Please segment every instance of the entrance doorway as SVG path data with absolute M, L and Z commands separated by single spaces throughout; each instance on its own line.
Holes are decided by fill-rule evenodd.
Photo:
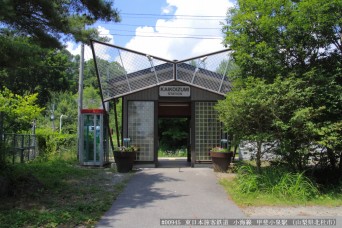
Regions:
M 191 156 L 190 133 L 191 135 L 191 106 L 189 102 L 184 103 L 160 102 L 158 108 L 158 152 L 157 157 L 158 163 L 158 167 L 183 167 L 190 166 Z

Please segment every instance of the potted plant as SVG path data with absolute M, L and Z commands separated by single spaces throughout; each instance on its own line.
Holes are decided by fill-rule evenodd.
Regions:
M 118 147 L 114 152 L 114 157 L 117 168 L 117 171 L 121 173 L 126 173 L 132 170 L 135 158 L 136 158 L 136 154 L 139 150 L 139 148 L 135 146 L 131 146 L 127 147 L 123 146 L 124 147 Z
M 213 164 L 213 168 L 215 172 L 226 172 L 230 164 L 233 153 L 234 152 L 229 152 L 228 149 L 217 146 L 217 147 L 212 148 L 209 152 L 210 155 L 212 159 Z

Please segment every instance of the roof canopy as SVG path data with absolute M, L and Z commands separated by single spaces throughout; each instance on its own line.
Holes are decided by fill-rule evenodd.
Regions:
M 175 61 L 168 60 L 109 44 L 92 40 L 91 44 L 95 65 L 103 99 L 105 101 L 120 97 L 139 91 L 167 83 L 173 81 L 178 81 L 196 87 L 215 93 L 223 95 L 230 91 L 231 85 L 226 76 L 230 67 L 230 50 L 224 50 L 180 61 L 174 60 Z

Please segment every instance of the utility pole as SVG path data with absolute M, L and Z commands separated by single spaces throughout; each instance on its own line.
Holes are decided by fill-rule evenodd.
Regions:
M 79 79 L 78 98 L 78 124 L 77 128 L 78 142 L 78 146 L 77 150 L 78 152 L 77 156 L 78 158 L 81 152 L 79 148 L 80 148 L 80 144 L 83 142 L 80 142 L 82 132 L 80 132 L 81 126 L 81 111 L 83 107 L 83 85 L 84 67 L 84 45 L 82 42 L 81 47 L 80 59 L 79 72 Z
M 62 132 L 62 119 L 63 117 L 67 117 L 67 115 L 62 114 L 61 116 L 60 114 L 60 117 L 59 130 L 60 135 Z

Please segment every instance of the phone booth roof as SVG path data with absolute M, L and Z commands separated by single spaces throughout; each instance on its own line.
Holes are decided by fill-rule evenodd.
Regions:
M 105 110 L 103 109 L 82 109 L 81 112 L 83 114 L 105 114 Z

